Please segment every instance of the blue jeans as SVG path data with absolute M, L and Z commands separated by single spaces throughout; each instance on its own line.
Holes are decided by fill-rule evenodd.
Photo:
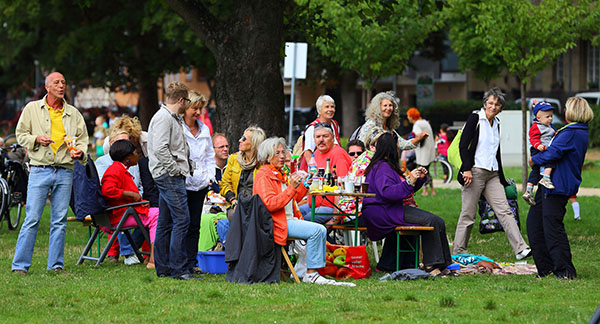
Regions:
M 44 209 L 49 192 L 51 191 L 51 219 L 49 237 L 48 259 L 47 270 L 59 268 L 64 268 L 64 253 L 65 235 L 67 223 L 67 215 L 72 188 L 73 171 L 68 169 L 32 167 L 29 177 L 27 197 L 26 216 L 18 237 L 15 253 L 12 264 L 12 270 L 21 270 L 28 271 L 31 264 L 34 247 L 40 220 Z
M 308 204 L 304 204 L 304 205 L 299 206 L 299 211 L 301 212 L 303 219 L 307 221 L 311 221 L 311 208 Z M 321 224 L 324 224 L 332 218 L 332 216 L 316 215 L 315 218 L 314 222 Z M 320 207 L 316 207 L 315 212 L 318 213 L 327 213 L 332 214 L 333 212 L 333 207 L 322 206 Z
M 225 249 L 226 247 L 226 238 L 230 224 L 228 220 L 226 219 L 221 219 L 217 221 L 216 230 L 219 237 L 219 240 L 222 244 Z
M 176 277 L 189 272 L 185 268 L 187 260 L 186 245 L 186 237 L 190 221 L 185 182 L 185 177 L 181 176 L 172 177 L 167 174 L 154 179 L 159 192 L 159 213 L 154 246 L 155 265 L 158 277 L 162 275 Z
M 129 241 L 123 232 L 118 233 L 118 238 L 120 253 L 121 256 L 130 256 L 135 254 L 134 250 Z M 145 239 L 141 231 L 137 228 L 133 230 L 131 236 L 139 249 L 143 243 Z
M 326 239 L 327 231 L 323 225 L 307 221 L 295 219 L 287 219 L 288 237 L 297 238 L 305 240 L 307 245 L 306 247 L 307 267 L 309 269 L 317 269 L 325 266 Z

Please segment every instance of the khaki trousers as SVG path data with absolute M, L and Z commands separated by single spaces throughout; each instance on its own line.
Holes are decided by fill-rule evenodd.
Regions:
M 469 254 L 467 247 L 472 228 L 475 222 L 478 202 L 482 193 L 494 211 L 505 232 L 515 254 L 519 253 L 528 247 L 524 240 L 514 219 L 514 216 L 509 207 L 506 197 L 504 188 L 500 182 L 497 171 L 490 171 L 483 169 L 474 167 L 471 171 L 473 176 L 471 185 L 462 187 L 462 207 L 460 216 L 457 225 L 453 247 L 453 254 Z

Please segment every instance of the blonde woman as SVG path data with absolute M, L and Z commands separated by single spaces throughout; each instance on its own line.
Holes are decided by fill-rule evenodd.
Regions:
M 536 205 L 530 208 L 527 219 L 527 231 L 539 277 L 554 274 L 557 278 L 576 279 L 576 271 L 571 259 L 571 250 L 563 221 L 569 197 L 576 194 L 581 182 L 581 172 L 589 141 L 589 123 L 595 115 L 585 99 L 576 97 L 572 97 L 567 100 L 565 116 L 569 124 L 558 130 L 550 145 L 546 150 L 535 155 L 530 158 L 530 164 L 546 165 L 551 162 L 556 165 L 551 175 L 551 179 L 556 188 L 551 190 L 539 185 L 535 198 Z

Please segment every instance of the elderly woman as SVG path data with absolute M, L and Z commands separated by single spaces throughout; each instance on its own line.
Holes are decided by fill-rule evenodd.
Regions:
M 531 255 L 531 250 L 523 239 L 508 203 L 505 193 L 504 186 L 508 185 L 505 179 L 502 167 L 500 147 L 499 120 L 496 116 L 500 113 L 505 103 L 504 95 L 498 87 L 485 92 L 483 100 L 484 107 L 477 113 L 471 114 L 468 118 L 459 143 L 459 149 L 462 162 L 457 180 L 462 184 L 462 208 L 456 229 L 453 250 L 454 254 L 468 254 L 467 247 L 471 230 L 475 221 L 478 202 L 482 194 L 494 210 L 500 223 L 503 227 L 517 259 L 521 260 Z
M 190 104 L 182 107 L 179 113 L 183 115 L 183 131 L 190 149 L 190 160 L 195 161 L 195 168 L 192 176 L 186 178 L 186 186 L 188 206 L 190 217 L 190 222 L 186 237 L 187 262 L 185 268 L 191 273 L 201 273 L 200 269 L 196 267 L 198 250 L 199 231 L 204 200 L 209 188 L 210 182 L 215 176 L 214 159 L 215 153 L 213 147 L 209 128 L 198 119 L 203 108 L 207 102 L 206 98 L 202 94 L 192 89 L 189 93 Z
M 546 150 L 531 157 L 530 164 L 545 165 L 550 162 L 557 164 L 550 177 L 556 189 L 551 190 L 539 185 L 535 198 L 536 205 L 530 208 L 527 220 L 527 231 L 531 246 L 535 263 L 540 277 L 554 274 L 557 278 L 576 279 L 576 270 L 571 259 L 571 251 L 563 220 L 566 210 L 565 206 L 570 196 L 576 194 L 581 182 L 581 172 L 587 150 L 589 138 L 588 131 L 588 124 L 595 116 L 585 99 L 576 97 L 572 97 L 567 100 L 565 116 L 568 124 L 559 130 Z
M 326 123 L 330 125 L 334 134 L 334 143 L 339 145 L 340 141 L 340 131 L 338 123 L 333 118 L 335 114 L 335 102 L 333 98 L 327 95 L 323 95 L 318 97 L 316 102 L 317 118 L 306 127 L 304 134 L 303 161 L 301 161 L 301 168 L 305 171 L 312 154 L 315 152 L 316 146 L 314 135 L 315 125 L 321 123 Z
M 444 220 L 438 216 L 418 208 L 405 204 L 404 200 L 410 197 L 423 185 L 425 176 L 427 172 L 424 168 L 420 167 L 412 171 L 406 180 L 402 175 L 399 165 L 399 155 L 396 134 L 386 133 L 379 137 L 375 154 L 366 170 L 366 180 L 369 184 L 368 192 L 377 195 L 373 197 L 366 197 L 363 202 L 362 215 L 366 224 L 368 237 L 373 241 L 386 239 L 377 269 L 384 271 L 391 271 L 395 270 L 397 236 L 394 227 L 415 224 L 434 227 L 433 231 L 422 234 L 423 262 L 425 269 L 434 275 L 452 275 L 446 268 L 452 261 L 447 240 Z
M 366 141 L 366 136 L 372 131 L 373 127 L 377 126 L 382 128 L 386 131 L 394 132 L 398 135 L 394 130 L 400 126 L 399 109 L 393 92 L 389 91 L 387 92 L 382 92 L 373 97 L 365 113 L 366 121 L 356 132 L 358 132 L 356 138 L 364 142 Z M 408 141 L 399 136 L 398 136 L 398 143 L 401 150 L 407 150 L 414 149 L 416 145 L 426 138 L 430 134 L 423 132 Z
M 287 151 L 285 139 L 274 137 L 266 140 L 260 144 L 258 151 L 258 160 L 265 164 L 258 172 L 255 179 L 253 193 L 259 195 L 265 206 L 271 214 L 273 219 L 273 232 L 276 245 L 284 246 L 288 237 L 292 237 L 306 240 L 307 270 L 302 282 L 320 284 L 356 286 L 352 283 L 344 283 L 324 278 L 318 274 L 317 269 L 325 266 L 326 246 L 326 230 L 323 225 L 303 220 L 296 202 L 301 200 L 306 195 L 307 189 L 303 184 L 303 178 L 297 174 L 286 175 L 282 170 L 285 163 Z
M 229 220 L 237 203 L 237 196 L 251 197 L 253 188 L 254 178 L 261 166 L 258 162 L 257 157 L 257 151 L 259 144 L 265 140 L 266 136 L 264 130 L 255 126 L 251 126 L 244 131 L 242 136 L 239 140 L 239 152 L 233 154 L 229 156 L 226 169 L 220 182 L 220 194 L 225 198 L 229 205 L 227 213 Z

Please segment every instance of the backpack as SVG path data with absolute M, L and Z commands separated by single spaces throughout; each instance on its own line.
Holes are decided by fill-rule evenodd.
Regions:
M 453 166 L 460 169 L 462 165 L 462 159 L 461 161 L 459 146 L 463 131 L 466 124 L 459 130 L 458 130 L 451 143 L 447 150 L 447 154 L 448 162 Z M 479 127 L 479 121 L 476 127 Z M 470 143 L 469 146 L 470 149 Z

